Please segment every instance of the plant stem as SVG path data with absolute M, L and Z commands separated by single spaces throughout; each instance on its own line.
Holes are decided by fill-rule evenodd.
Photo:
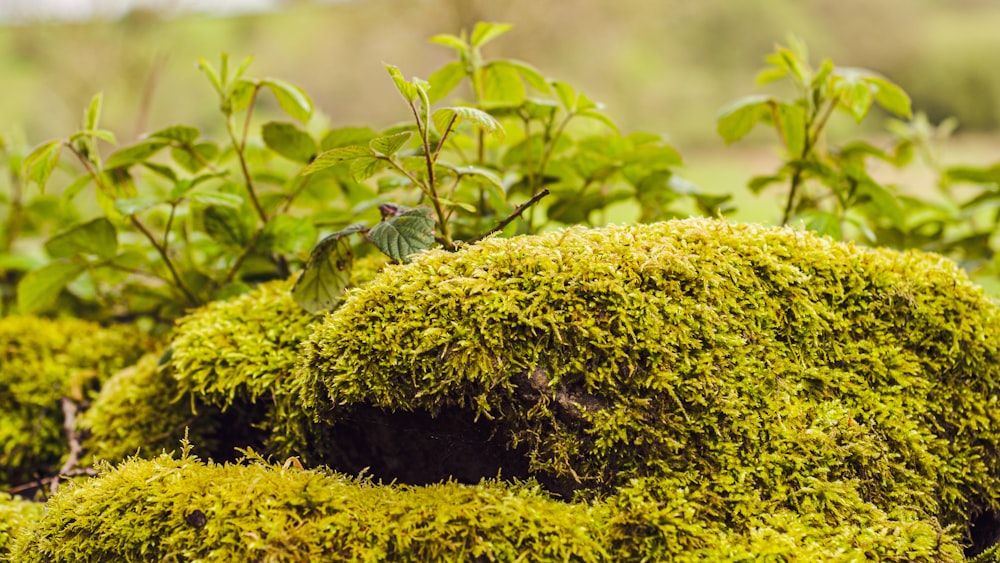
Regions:
M 177 271 L 164 246 L 158 242 L 153 234 L 139 219 L 134 213 L 128 217 L 133 225 L 144 234 L 157 251 L 163 261 L 170 272 L 176 286 L 185 296 L 191 305 L 200 305 L 200 300 L 196 298 Z
M 226 122 L 227 126 L 227 130 L 241 166 L 241 170 L 245 180 L 245 184 L 249 198 L 258 216 L 262 221 L 266 222 L 268 218 L 257 196 L 252 176 L 247 161 L 245 152 L 250 123 L 257 96 L 260 89 L 259 83 L 254 89 L 244 122 L 242 140 L 238 140 L 232 126 L 231 116 L 227 116 Z
M 422 120 L 415 104 L 410 102 L 410 107 L 413 114 L 420 134 L 425 156 L 428 178 L 425 191 L 429 196 L 438 219 L 438 227 L 443 246 L 450 250 L 454 245 L 451 236 L 446 215 L 441 204 L 437 191 L 434 167 L 436 153 L 432 153 L 430 146 L 429 133 L 429 125 Z
M 477 242 L 501 231 L 510 223 L 515 219 L 545 196 L 549 195 L 550 191 L 546 188 L 533 195 L 530 199 L 520 205 L 507 217 L 499 222 L 491 230 L 468 241 L 470 243 Z

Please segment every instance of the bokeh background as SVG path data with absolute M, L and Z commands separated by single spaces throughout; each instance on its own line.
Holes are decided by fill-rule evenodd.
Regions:
M 830 57 L 840 66 L 859 66 L 879 71 L 902 86 L 934 124 L 953 116 L 959 124 L 955 136 L 940 148 L 947 162 L 985 164 L 1000 160 L 1000 32 L 1000 3 L 995 0 L 365 0 L 0 0 L 0 132 L 26 146 L 73 132 L 92 94 L 105 92 L 104 124 L 124 143 L 161 127 L 179 123 L 194 124 L 209 134 L 222 126 L 212 89 L 194 63 L 199 56 L 215 61 L 223 51 L 238 59 L 252 54 L 251 75 L 283 78 L 304 87 L 329 125 L 389 125 L 408 117 L 381 63 L 397 64 L 409 76 L 425 76 L 452 57 L 450 50 L 426 41 L 437 33 L 455 33 L 479 20 L 510 22 L 515 30 L 487 48 L 487 56 L 522 58 L 552 77 L 568 82 L 602 103 L 624 131 L 643 130 L 665 135 L 686 159 L 685 175 L 709 191 L 737 191 L 751 174 L 774 169 L 778 157 L 764 132 L 729 148 L 715 134 L 715 115 L 726 102 L 754 91 L 754 76 L 773 46 L 793 33 L 808 42 L 814 63 Z M 743 218 L 766 219 L 770 204 L 747 198 L 741 202 Z M 861 133 L 877 138 L 885 118 L 876 115 Z M 906 180 L 915 185 L 934 181 L 918 174 Z M 860 133 L 848 122 L 846 134 Z

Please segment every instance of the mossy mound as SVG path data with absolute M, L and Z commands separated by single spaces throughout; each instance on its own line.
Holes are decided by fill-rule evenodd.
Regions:
M 875 507 L 852 512 L 838 521 L 785 511 L 757 516 L 744 534 L 729 530 L 725 521 L 705 518 L 698 497 L 711 493 L 708 487 L 667 491 L 656 481 L 630 483 L 611 502 L 567 503 L 554 500 L 536 484 L 488 481 L 466 486 L 451 482 L 426 486 L 386 485 L 318 470 L 305 470 L 292 464 L 270 465 L 255 457 L 240 464 L 203 463 L 185 452 L 179 459 L 165 454 L 151 460 L 131 459 L 95 478 L 68 483 L 48 503 L 46 513 L 16 537 L 10 561 L 55 563 L 111 561 L 196 561 L 340 562 L 345 561 L 442 562 L 473 561 L 604 562 L 671 560 L 681 562 L 771 560 L 812 562 L 861 560 L 943 562 L 963 560 L 957 544 L 941 536 L 940 530 L 927 522 L 889 520 Z
M 125 326 L 103 327 L 93 323 L 76 319 L 61 319 L 51 320 L 27 316 L 14 316 L 0 319 L 0 484 L 17 485 L 55 474 L 68 450 L 61 399 L 67 398 L 78 408 L 95 396 L 101 384 L 117 371 L 133 362 L 149 349 L 150 342 L 137 328 Z
M 1000 508 L 1000 408 L 1000 318 L 997 307 L 951 263 L 936 255 L 859 248 L 798 231 L 699 219 L 630 227 L 573 228 L 537 236 L 487 240 L 454 253 L 431 250 L 407 265 L 389 267 L 348 297 L 306 343 L 301 368 L 307 408 L 332 427 L 364 410 L 475 416 L 509 445 L 524 449 L 532 474 L 555 490 L 602 499 L 634 479 L 654 478 L 661 490 L 701 490 L 690 509 L 694 515 L 726 521 L 731 533 L 752 534 L 762 515 L 786 513 L 825 522 L 846 521 L 873 509 L 899 521 L 941 522 L 949 541 L 962 538 L 973 515 Z
M 589 505 L 569 505 L 551 499 L 535 485 L 489 482 L 474 487 L 448 483 L 425 487 L 385 486 L 326 472 L 268 465 L 258 460 L 242 465 L 203 463 L 186 455 L 178 459 L 166 454 L 151 460 L 132 459 L 96 478 L 65 484 L 50 501 L 43 519 L 16 540 L 11 559 L 18 562 L 163 561 L 257 561 L 280 562 L 364 561 L 428 562 L 433 561 L 608 561 L 602 547 L 601 519 Z

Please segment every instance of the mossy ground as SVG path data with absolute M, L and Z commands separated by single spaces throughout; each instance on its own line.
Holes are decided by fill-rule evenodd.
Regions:
M 191 559 L 221 557 L 267 561 L 398 561 L 509 560 L 525 552 L 530 560 L 825 561 L 960 561 L 972 517 L 1000 509 L 997 431 L 1000 317 L 997 307 L 952 264 L 935 255 L 863 249 L 787 229 L 691 220 L 633 227 L 575 228 L 537 236 L 486 240 L 454 253 L 427 251 L 408 265 L 386 267 L 326 318 L 304 316 L 287 297 L 288 282 L 274 282 L 243 298 L 209 306 L 180 323 L 162 367 L 147 358 L 132 373 L 135 382 L 168 372 L 178 391 L 216 409 L 257 408 L 257 418 L 249 421 L 279 465 L 253 461 L 236 466 L 201 462 L 187 455 L 134 459 L 64 490 L 50 501 L 48 514 L 17 544 L 17 561 Z M 375 481 L 297 468 L 302 460 L 352 472 L 370 466 L 376 478 L 405 478 L 406 485 L 377 485 Z M 159 394 L 148 390 L 108 404 L 141 410 Z M 414 486 L 452 475 L 474 485 Z M 537 479 L 538 484 L 496 482 L 497 475 Z

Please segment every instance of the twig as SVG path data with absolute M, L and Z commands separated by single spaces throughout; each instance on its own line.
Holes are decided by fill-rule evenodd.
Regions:
M 63 427 L 67 438 L 69 449 L 69 455 L 66 461 L 61 467 L 58 474 L 51 479 L 50 486 L 50 494 L 55 495 L 58 490 L 61 476 L 68 476 L 75 468 L 78 463 L 83 450 L 79 434 L 76 429 L 76 419 L 78 412 L 78 406 L 68 397 L 61 397 L 60 403 L 64 417 Z
M 477 242 L 501 231 L 510 223 L 531 206 L 550 193 L 549 189 L 545 188 L 534 195 L 527 201 L 515 208 L 514 212 L 501 221 L 491 230 L 468 241 L 470 243 Z

